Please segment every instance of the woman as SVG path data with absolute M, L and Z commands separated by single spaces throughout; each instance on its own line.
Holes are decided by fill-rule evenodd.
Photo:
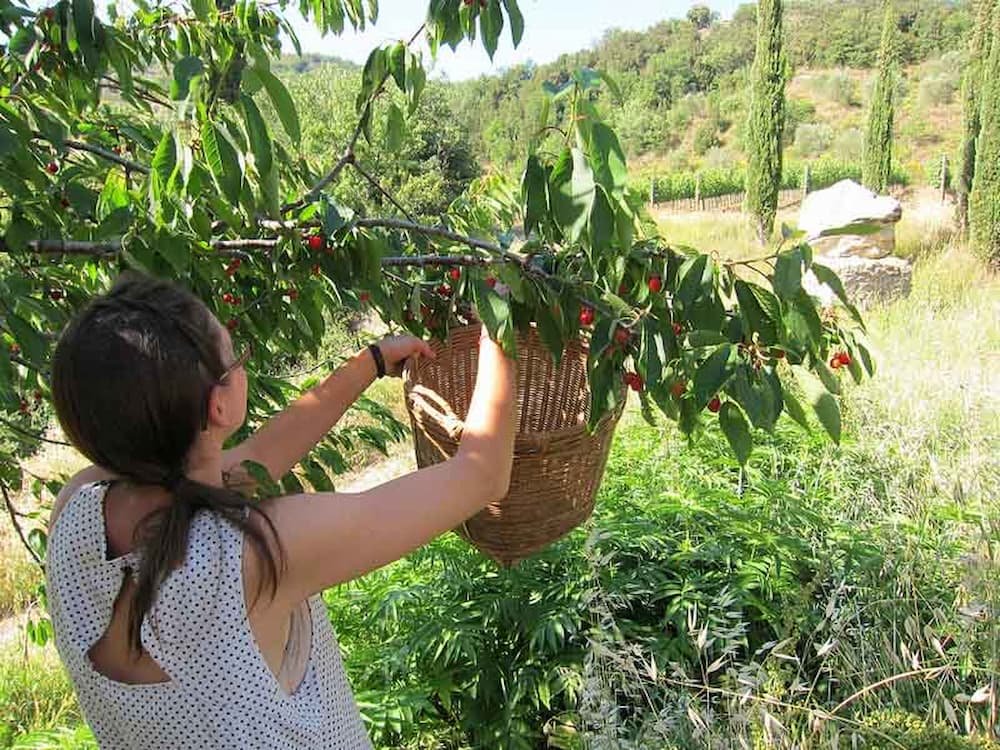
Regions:
M 390 337 L 362 351 L 241 444 L 224 451 L 223 445 L 245 420 L 247 399 L 246 356 L 236 356 L 229 334 L 198 299 L 176 285 L 131 274 L 81 312 L 64 330 L 53 357 L 53 395 L 57 415 L 69 439 L 94 465 L 78 473 L 59 494 L 50 524 L 47 567 L 47 597 L 58 649 L 76 689 L 85 716 L 102 748 L 370 748 L 345 675 L 320 592 L 398 559 L 454 527 L 508 490 L 514 435 L 514 365 L 486 335 L 481 338 L 479 374 L 459 451 L 454 458 L 361 493 L 302 493 L 252 503 L 226 485 L 246 460 L 254 461 L 279 478 L 308 453 L 381 371 L 398 376 L 407 357 L 434 356 L 427 344 L 413 337 Z

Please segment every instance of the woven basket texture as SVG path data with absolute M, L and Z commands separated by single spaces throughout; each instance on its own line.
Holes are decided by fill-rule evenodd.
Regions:
M 579 339 L 568 344 L 558 369 L 533 326 L 527 334 L 518 334 L 517 350 L 518 422 L 513 469 L 509 493 L 454 529 L 458 534 L 501 565 L 508 568 L 559 539 L 590 517 L 605 466 L 613 433 L 624 407 L 624 389 L 619 395 L 617 408 L 603 418 L 593 434 L 586 429 L 591 398 L 586 378 L 587 344 Z M 452 329 L 446 342 L 432 342 L 437 359 L 419 358 L 404 374 L 404 392 L 414 434 L 417 465 L 422 468 L 445 460 L 456 453 L 476 380 L 480 327 L 475 325 Z

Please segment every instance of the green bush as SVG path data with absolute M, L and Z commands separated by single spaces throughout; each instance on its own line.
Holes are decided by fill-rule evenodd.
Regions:
M 802 156 L 817 156 L 828 150 L 834 138 L 833 129 L 826 123 L 803 123 L 796 128 L 794 138 L 795 151 Z
M 861 745 L 864 750 L 934 750 L 1000 750 L 1000 745 L 984 737 L 969 738 L 957 734 L 943 724 L 930 723 L 911 713 L 893 709 L 874 713 L 865 718 L 863 722 L 864 726 L 876 731 L 885 737 L 877 736 L 873 733 L 867 735 Z
M 845 71 L 838 71 L 829 73 L 814 75 L 811 82 L 811 89 L 819 96 L 846 107 L 859 106 L 861 102 L 857 82 Z

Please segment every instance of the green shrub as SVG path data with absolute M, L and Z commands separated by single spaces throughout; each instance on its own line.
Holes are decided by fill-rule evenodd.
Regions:
M 828 150 L 834 138 L 833 129 L 826 123 L 805 123 L 800 125 L 795 129 L 794 142 L 796 152 L 803 156 L 817 156 Z
M 937 750 L 1000 750 L 1000 745 L 984 737 L 970 738 L 959 735 L 943 724 L 930 723 L 911 713 L 894 709 L 875 712 L 863 720 L 863 726 L 876 731 L 885 737 L 878 736 L 873 733 L 866 735 L 861 746 L 865 750 Z
M 857 82 L 846 71 L 838 71 L 814 76 L 811 83 L 811 87 L 816 94 L 822 97 L 845 107 L 859 106 L 861 102 Z

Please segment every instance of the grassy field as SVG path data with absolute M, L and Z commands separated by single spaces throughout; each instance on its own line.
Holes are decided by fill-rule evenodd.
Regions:
M 693 447 L 683 442 L 671 425 L 648 426 L 630 407 L 617 433 L 594 522 L 512 572 L 497 571 L 447 537 L 415 556 L 326 595 L 370 732 L 379 747 L 577 747 L 585 735 L 594 747 L 756 747 L 987 748 L 958 736 L 988 724 L 1000 666 L 1000 339 L 1000 279 L 984 271 L 927 205 L 908 212 L 900 231 L 900 253 L 917 261 L 912 296 L 867 314 L 879 366 L 877 378 L 849 389 L 844 399 L 847 438 L 839 447 L 786 423 L 759 444 L 745 473 L 739 471 L 714 427 Z M 0 748 L 17 740 L 24 747 L 88 747 L 78 734 L 80 715 L 52 647 L 27 650 L 15 639 L 0 657 Z M 751 244 L 739 216 L 663 218 L 666 237 L 732 256 Z M 491 668 L 518 687 L 492 717 L 484 685 Z M 0 596 L 14 609 L 31 575 L 9 574 Z M 443 721 L 427 697 L 447 695 L 453 718 Z M 24 567 L 6 539 L 3 571 Z M 558 675 L 539 688 L 539 669 Z M 59 733 L 24 740 L 33 729 Z

